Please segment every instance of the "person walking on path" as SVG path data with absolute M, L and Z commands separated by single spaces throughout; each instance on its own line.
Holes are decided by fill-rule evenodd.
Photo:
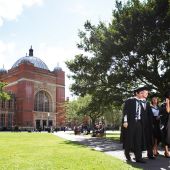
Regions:
M 143 115 L 141 101 L 143 95 L 142 91 L 144 90 L 144 87 L 140 87 L 142 88 L 139 88 L 134 91 L 135 97 L 130 98 L 125 101 L 123 111 L 123 117 L 121 135 L 121 139 L 123 143 L 124 152 L 125 156 L 128 161 L 131 161 L 130 152 L 134 152 L 136 162 L 145 163 L 145 161 L 142 157 L 142 149 L 144 146 L 142 147 L 142 146 L 145 142 L 144 143 L 145 139 L 144 140 L 145 135 L 143 134 L 145 125 L 145 115 Z
M 161 132 L 162 136 L 161 141 L 165 148 L 165 152 L 164 153 L 165 157 L 170 158 L 170 156 L 168 148 L 170 145 L 170 89 L 168 90 L 167 90 L 164 96 L 165 96 L 165 102 L 162 104 L 161 109 L 162 107 L 161 116 Z

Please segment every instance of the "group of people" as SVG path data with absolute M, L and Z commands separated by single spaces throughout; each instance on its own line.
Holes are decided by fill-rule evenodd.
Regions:
M 86 125 L 82 124 L 79 126 L 74 126 L 74 134 L 77 135 L 81 133 L 86 134 L 84 135 L 88 135 L 90 132 L 90 126 L 85 124 Z
M 170 111 L 170 90 L 167 90 L 164 96 L 166 101 L 160 106 L 159 103 L 159 97 L 155 94 L 151 94 L 151 102 L 147 101 L 149 91 L 148 87 L 144 86 L 134 90 L 134 97 L 129 98 L 125 101 L 123 109 L 123 113 L 121 133 L 121 141 L 123 142 L 123 146 L 126 159 L 131 162 L 131 157 L 130 153 L 132 152 L 134 153 L 136 162 L 144 163 L 146 162 L 142 157 L 142 151 L 147 151 L 147 155 L 149 159 L 155 159 L 158 154 L 158 146 L 160 142 L 164 148 L 164 155 L 166 158 L 170 158 L 170 154 L 168 148 L 170 144 L 170 115 L 169 117 Z
M 101 122 L 100 121 L 98 125 L 97 122 L 94 127 L 92 136 L 95 137 L 103 137 L 105 134 L 105 128 L 103 123 Z

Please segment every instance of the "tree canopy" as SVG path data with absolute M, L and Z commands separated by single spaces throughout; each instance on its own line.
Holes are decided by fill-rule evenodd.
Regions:
M 108 108 L 107 108 L 103 106 L 99 102 L 92 98 L 92 96 L 88 95 L 87 95 L 83 97 L 80 97 L 76 100 L 66 103 L 66 116 L 68 121 L 74 121 L 76 120 L 79 124 L 83 122 L 83 118 L 86 116 L 90 117 L 90 118 L 92 122 L 92 126 L 94 126 L 96 120 L 102 116 L 107 109 L 108 112 Z
M 92 99 L 92 96 L 88 95 L 87 95 L 83 97 L 78 97 L 77 100 L 69 101 L 68 100 L 65 104 L 66 112 L 66 117 L 68 124 L 72 126 L 77 125 L 84 123 L 84 119 L 88 117 L 88 121 L 90 117 L 92 127 L 94 127 L 95 122 L 100 120 L 102 115 L 103 121 L 107 121 L 107 124 L 115 126 L 119 126 L 121 121 L 121 114 L 120 110 L 112 105 L 108 105 L 107 107 L 102 105 L 99 102 Z
M 3 91 L 3 87 L 6 87 L 4 86 L 8 84 L 4 82 L 0 82 L 0 99 L 5 100 L 9 100 L 10 98 L 10 96 L 7 92 Z
M 79 32 L 80 42 L 76 45 L 85 52 L 81 54 L 76 55 L 74 59 L 66 62 L 68 67 L 72 73 L 71 78 L 75 81 L 72 85 L 71 90 L 77 95 L 83 96 L 87 94 L 91 94 L 95 98 L 106 104 L 111 102 L 119 105 L 122 103 L 123 99 L 131 95 L 134 88 L 140 84 L 146 85 L 148 86 L 160 94 L 163 94 L 166 89 L 170 87 L 170 2 L 167 0 L 148 0 L 144 1 L 136 0 L 130 0 L 123 5 L 120 0 L 116 2 L 116 8 L 113 12 L 112 20 L 108 25 L 102 22 L 101 22 L 96 26 L 87 21 L 84 25 L 84 30 Z

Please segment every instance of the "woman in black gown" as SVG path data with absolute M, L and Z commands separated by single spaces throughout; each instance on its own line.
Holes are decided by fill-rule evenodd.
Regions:
M 153 117 L 153 152 L 154 156 L 157 156 L 158 154 L 158 145 L 160 141 L 161 137 L 160 124 L 160 108 L 158 104 L 159 104 L 159 100 L 157 94 L 153 94 L 152 96 L 151 94 L 151 109 Z
M 170 156 L 168 148 L 170 145 L 170 89 L 166 91 L 165 96 L 165 101 L 162 105 L 161 116 L 161 131 L 162 137 L 161 139 L 162 143 L 165 147 L 165 154 L 164 152 L 165 157 L 168 157 L 169 159 Z

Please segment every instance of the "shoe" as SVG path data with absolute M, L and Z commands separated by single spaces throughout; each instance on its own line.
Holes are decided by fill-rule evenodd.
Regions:
M 170 158 L 170 157 L 169 153 L 166 153 L 165 151 L 164 155 L 166 158 Z
M 155 157 L 152 155 L 148 155 L 148 158 L 154 160 L 155 160 Z
M 131 159 L 130 154 L 125 152 L 125 156 L 127 160 L 127 161 L 131 161 Z
M 136 159 L 136 162 L 141 163 L 146 163 L 146 161 L 145 160 L 141 158 L 142 159 Z
M 161 154 L 158 152 L 157 152 L 153 154 L 155 155 L 154 156 L 156 157 Z
M 154 150 L 153 149 L 153 154 L 155 157 L 158 156 L 158 152 Z
M 154 156 L 156 157 L 160 154 L 158 152 L 153 154 L 155 155 Z

